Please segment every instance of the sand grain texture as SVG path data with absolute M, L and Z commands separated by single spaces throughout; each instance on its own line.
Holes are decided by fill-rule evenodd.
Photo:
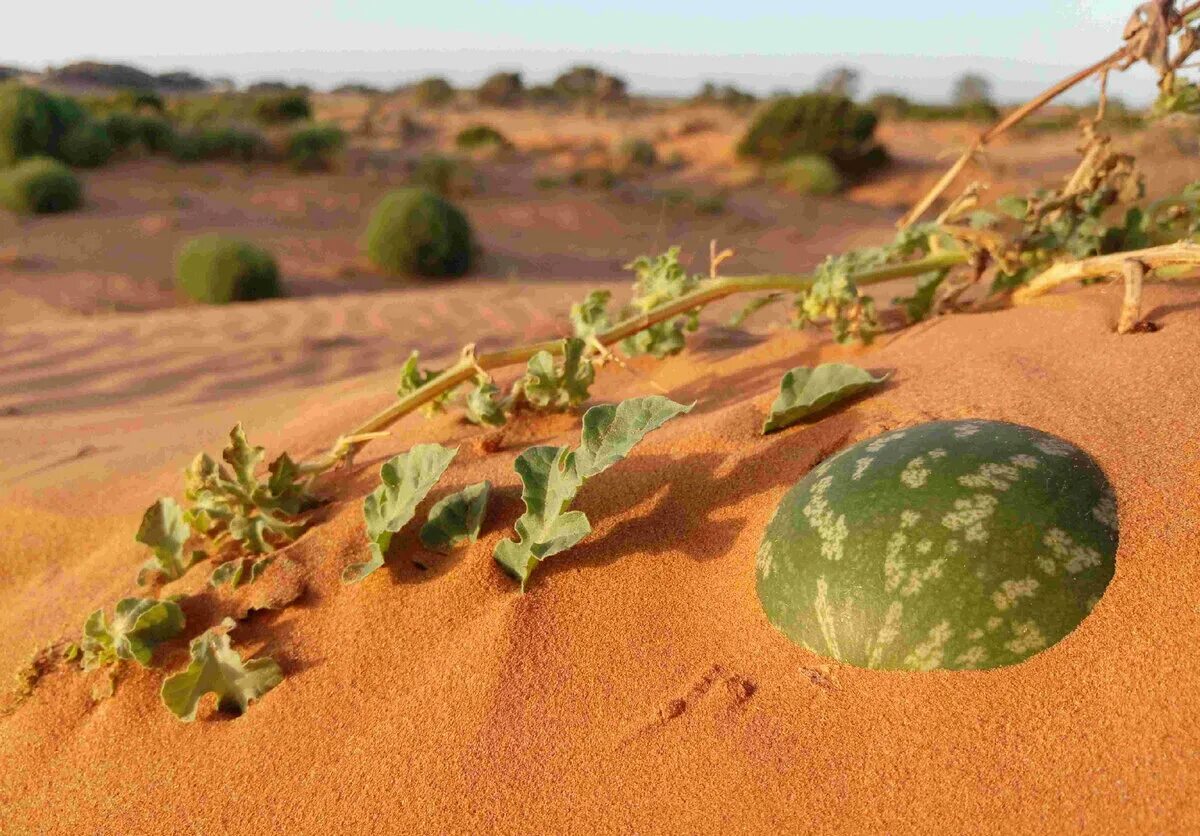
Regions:
M 697 409 L 649 437 L 630 458 L 585 486 L 578 504 L 596 525 L 586 542 L 542 566 L 523 597 L 489 556 L 522 509 L 512 460 L 525 444 L 577 441 L 577 421 L 553 417 L 515 427 L 509 449 L 488 455 L 470 442 L 476 432 L 447 416 L 426 424 L 414 416 L 321 488 L 331 501 L 287 556 L 305 568 L 307 592 L 287 611 L 253 616 L 233 633 L 238 649 L 275 655 L 287 679 L 239 720 L 220 719 L 206 706 L 195 724 L 182 725 L 158 704 L 162 670 L 126 672 L 114 698 L 93 706 L 88 676 L 54 671 L 0 725 L 0 820 L 6 833 L 193 832 L 764 832 L 1195 831 L 1200 790 L 1200 446 L 1195 417 L 1200 395 L 1200 310 L 1195 283 L 1148 287 L 1145 309 L 1163 330 L 1126 338 L 1111 333 L 1121 290 L 1101 287 L 1050 297 L 1027 309 L 948 318 L 889 339 L 869 352 L 831 347 L 810 336 L 784 333 L 736 350 L 713 337 L 676 359 L 602 372 L 595 394 L 602 401 L 650 392 L 649 379 Z M 793 645 L 765 621 L 754 591 L 754 552 L 780 496 L 825 455 L 877 432 L 927 420 L 976 416 L 1025 423 L 1069 439 L 1094 455 L 1117 490 L 1121 531 L 1116 577 L 1094 613 L 1066 640 L 1022 665 L 997 671 L 915 674 L 863 671 L 827 662 Z M 185 407 L 155 403 L 72 417 L 4 418 L 9 482 L 0 511 L 0 661 L 13 668 L 36 643 L 76 630 L 91 609 L 130 592 L 141 553 L 132 538 L 140 510 L 162 492 L 180 490 L 178 471 L 200 447 L 215 451 L 232 417 L 243 418 L 257 443 L 309 455 L 387 400 L 390 375 L 360 378 Z M 366 550 L 359 509 L 382 459 L 419 440 L 460 444 L 460 454 L 420 512 L 446 493 L 487 477 L 497 488 L 481 541 L 420 571 L 409 563 L 418 548 L 414 526 L 397 537 L 389 567 L 355 588 L 341 588 L 337 574 Z M 756 432 L 784 369 L 843 356 L 895 376 L 880 392 L 818 422 L 764 438 Z M 31 473 L 18 467 L 40 445 L 88 443 L 102 452 Z M 211 590 L 188 601 L 189 637 L 207 626 L 226 604 Z M 167 590 L 202 592 L 207 572 L 201 568 Z M 156 657 L 168 672 L 184 664 L 182 641 Z M 36 398 L 65 398 L 66 380 Z M 83 355 L 59 361 L 59 371 L 90 362 Z

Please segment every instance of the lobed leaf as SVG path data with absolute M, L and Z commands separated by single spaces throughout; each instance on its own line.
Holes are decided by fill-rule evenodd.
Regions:
M 281 682 L 283 677 L 279 664 L 269 658 L 253 659 L 247 662 L 231 647 L 228 632 L 235 624 L 232 619 L 227 619 L 218 627 L 207 630 L 191 642 L 189 648 L 191 660 L 187 668 L 166 678 L 161 688 L 160 697 L 167 708 L 184 722 L 194 722 L 200 700 L 207 694 L 214 693 L 218 699 L 218 709 L 243 714 L 250 702 L 261 697 Z
M 427 521 L 420 530 L 420 540 L 425 547 L 443 554 L 466 542 L 476 542 L 487 510 L 492 486 L 487 480 L 467 487 L 440 500 L 431 509 Z
M 421 388 L 439 375 L 440 371 L 419 368 L 420 351 L 413 350 L 401 369 L 401 376 L 396 395 L 403 398 Z M 446 402 L 450 396 L 451 392 L 445 392 L 423 405 L 422 412 L 428 417 L 444 411 Z
M 347 566 L 342 572 L 342 581 L 347 584 L 359 582 L 384 565 L 386 552 L 394 534 L 412 519 L 418 505 L 438 481 L 457 453 L 457 448 L 449 449 L 437 444 L 422 444 L 391 459 L 381 467 L 381 485 L 365 498 L 363 507 L 370 552 L 369 560 Z
M 570 311 L 570 319 L 576 337 L 585 341 L 593 337 L 599 332 L 608 328 L 611 324 L 607 310 L 607 306 L 612 296 L 611 292 L 607 290 L 595 290 L 590 292 L 583 302 L 572 304 Z
M 475 388 L 468 393 L 466 400 L 466 418 L 472 423 L 485 426 L 503 426 L 507 420 L 505 410 L 506 404 L 505 400 L 499 397 L 500 391 L 491 380 L 485 377 L 477 380 Z
M 813 369 L 798 367 L 786 373 L 780 382 L 780 392 L 773 405 L 761 432 L 768 434 L 785 428 L 805 418 L 818 413 L 872 386 L 884 383 L 888 375 L 876 378 L 863 370 L 849 364 L 823 364 Z
M 226 585 L 233 589 L 240 587 L 245 583 L 253 583 L 272 562 L 274 558 L 269 556 L 255 559 L 239 557 L 221 564 L 211 573 L 209 583 L 214 588 Z
M 687 274 L 678 259 L 680 248 L 676 246 L 668 249 L 664 254 L 652 257 L 642 256 L 625 266 L 635 272 L 634 295 L 622 315 L 627 316 L 643 314 L 686 295 L 699 287 L 701 277 Z M 663 322 L 657 323 L 621 341 L 621 348 L 631 355 L 650 354 L 660 359 L 677 353 L 684 348 L 686 331 L 695 331 L 699 325 L 699 313 L 697 309 Z
M 124 598 L 117 603 L 112 624 L 106 622 L 103 609 L 97 610 L 87 619 L 79 646 L 82 656 L 81 664 L 84 670 L 92 670 L 103 665 L 116 663 L 123 660 L 130 660 L 148 668 L 155 647 L 181 633 L 185 625 L 185 616 L 175 601 L 143 598 Z
M 185 557 L 184 547 L 191 535 L 191 530 L 180 507 L 173 498 L 165 497 L 158 500 L 145 511 L 135 539 L 153 550 L 154 556 L 145 562 L 138 573 L 137 583 L 146 584 L 154 574 L 159 574 L 168 580 L 179 579 L 203 552 L 195 552 L 189 557 Z
M 586 343 L 579 338 L 569 338 L 563 341 L 562 357 L 557 361 L 549 351 L 538 352 L 528 361 L 526 374 L 519 384 L 519 389 L 527 403 L 541 410 L 564 411 L 586 401 L 589 396 L 588 390 L 595 378 L 595 370 L 590 360 L 585 357 Z
M 515 525 L 517 539 L 505 539 L 497 544 L 493 556 L 509 574 L 520 581 L 523 592 L 534 569 L 545 559 L 573 547 L 591 532 L 591 525 L 584 512 L 567 510 L 583 482 L 625 457 L 644 436 L 672 418 L 692 409 L 660 396 L 627 400 L 618 406 L 606 405 L 594 407 L 584 415 L 581 446 L 574 452 L 565 447 L 538 446 L 530 448 L 517 457 L 514 466 L 522 481 L 522 498 L 526 509 Z

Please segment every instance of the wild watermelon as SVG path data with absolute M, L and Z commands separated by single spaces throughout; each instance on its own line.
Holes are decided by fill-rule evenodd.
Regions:
M 1003 422 L 970 420 L 935 422 L 886 433 L 854 445 L 820 464 L 785 495 L 766 531 L 757 558 L 757 591 L 769 620 L 792 639 L 819 654 L 861 667 L 911 670 L 991 668 L 1018 663 L 1061 640 L 1090 613 L 1113 576 L 1118 538 L 1116 499 L 1102 471 L 1087 454 L 1066 441 L 1031 428 Z

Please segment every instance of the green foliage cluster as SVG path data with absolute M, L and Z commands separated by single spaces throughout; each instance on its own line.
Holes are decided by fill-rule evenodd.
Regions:
M 569 174 L 568 181 L 572 186 L 596 190 L 610 190 L 617 184 L 617 175 L 609 168 L 602 166 L 584 166 L 573 171 Z
M 769 164 L 778 163 L 803 155 L 819 155 L 828 158 L 842 174 L 853 177 L 866 174 L 887 163 L 888 157 L 884 147 L 873 140 L 878 118 L 871 110 L 862 107 L 845 97 L 819 93 L 779 98 L 771 102 L 758 114 L 737 146 L 739 157 Z
M 473 234 L 465 215 L 455 206 L 433 192 L 422 188 L 405 188 L 387 195 L 374 210 L 365 234 L 366 253 L 373 263 L 389 273 L 425 277 L 456 277 L 464 275 L 470 268 L 474 252 Z
M 718 84 L 708 80 L 702 85 L 701 89 L 691 101 L 696 104 L 714 104 L 733 109 L 738 109 L 755 104 L 759 100 L 756 96 L 731 84 Z
M 581 101 L 593 103 L 610 103 L 623 102 L 628 98 L 627 85 L 624 79 L 609 74 L 593 66 L 579 65 L 571 67 L 555 78 L 551 86 L 552 92 L 565 101 Z
M 654 144 L 645 138 L 628 138 L 622 142 L 618 149 L 617 157 L 623 169 L 646 169 L 653 168 L 658 162 L 658 156 Z
M 208 304 L 224 304 L 237 301 L 248 301 L 272 298 L 282 295 L 277 266 L 271 255 L 261 248 L 241 239 L 213 233 L 192 239 L 184 245 L 177 256 L 175 272 L 176 286 L 191 299 Z
M 512 107 L 520 104 L 524 98 L 525 90 L 521 74 L 512 72 L 498 72 L 489 76 L 479 87 L 476 94 L 478 101 L 482 104 L 497 107 Z
M 835 194 L 842 189 L 843 179 L 838 170 L 828 158 L 819 155 L 805 154 L 783 162 L 771 168 L 768 172 L 768 179 L 790 190 L 803 194 L 823 196 Z
M 59 157 L 69 165 L 80 168 L 94 168 L 104 165 L 110 160 L 116 149 L 106 124 L 93 121 L 83 121 L 71 128 L 63 137 L 59 145 Z
M 64 212 L 77 208 L 82 202 L 82 187 L 79 180 L 71 170 L 56 160 L 44 157 L 24 158 L 10 168 L 0 168 L 0 205 L 14 212 L 22 214 L 40 214 Z
M 502 149 L 511 147 L 511 143 L 500 131 L 489 125 L 483 124 L 476 124 L 463 129 L 456 135 L 455 142 L 456 147 L 464 151 L 473 151 L 485 148 Z
M 107 622 L 103 609 L 98 609 L 87 619 L 79 646 L 82 655 L 81 666 L 87 672 L 106 665 L 115 665 L 122 661 L 133 661 L 143 667 L 149 667 L 154 650 L 158 645 L 179 635 L 185 627 L 186 618 L 176 601 L 144 598 L 124 598 L 116 604 L 114 617 L 111 623 Z
M 313 115 L 307 94 L 300 92 L 288 92 L 276 95 L 264 96 L 257 99 L 253 105 L 253 111 L 256 119 L 267 124 L 275 124 L 309 120 Z
M 636 274 L 632 297 L 617 318 L 621 320 L 644 314 L 669 302 L 676 300 L 697 289 L 703 277 L 689 274 L 679 262 L 680 247 L 672 247 L 657 257 L 642 256 L 625 266 Z M 653 324 L 622 341 L 621 348 L 631 355 L 649 354 L 661 358 L 678 353 L 685 345 L 685 334 L 699 328 L 698 310 L 692 310 L 671 319 Z M 606 310 L 611 294 L 607 291 L 592 291 L 584 302 L 571 307 L 571 320 L 577 337 L 587 339 L 614 323 Z
M 426 107 L 439 107 L 450 103 L 454 99 L 455 93 L 454 89 L 446 79 L 439 77 L 430 77 L 418 81 L 412 88 L 416 100 L 419 105 Z
M 937 104 L 917 102 L 901 95 L 890 93 L 881 93 L 872 98 L 870 102 L 871 109 L 881 116 L 890 119 L 928 122 L 947 121 L 963 121 L 992 122 L 999 118 L 1001 112 L 994 104 L 986 100 L 967 101 L 951 104 Z
M 617 406 L 605 405 L 590 408 L 584 416 L 581 442 L 578 448 L 539 446 L 530 448 L 517 457 L 514 467 L 521 479 L 525 511 L 515 524 L 517 538 L 499 541 L 493 555 L 498 563 L 525 588 L 534 570 L 546 559 L 572 547 L 591 533 L 591 523 L 583 511 L 569 509 L 583 483 L 625 458 L 636 444 L 649 433 L 692 409 L 660 395 L 626 400 Z
M 178 162 L 185 163 L 222 160 L 234 162 L 249 162 L 264 157 L 267 149 L 266 141 L 259 132 L 251 128 L 229 124 L 205 123 L 174 133 L 170 145 L 171 156 Z
M 289 165 L 296 171 L 326 171 L 333 167 L 335 155 L 345 146 L 345 135 L 338 127 L 331 125 L 306 125 L 295 130 L 288 136 L 285 155 Z
M 93 119 L 75 99 L 14 83 L 0 84 L 0 168 L 11 166 L 28 157 L 51 157 L 79 167 L 92 167 L 104 164 L 113 154 L 114 144 L 104 123 Z
M 476 189 L 476 173 L 468 161 L 459 157 L 442 155 L 430 152 L 422 155 L 415 161 L 410 176 L 411 185 L 431 190 L 446 198 L 461 197 L 473 193 Z

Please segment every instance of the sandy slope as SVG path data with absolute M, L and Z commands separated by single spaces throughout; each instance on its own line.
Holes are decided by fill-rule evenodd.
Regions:
M 321 488 L 329 503 L 289 554 L 308 574 L 309 590 L 297 607 L 248 621 L 233 634 L 240 649 L 275 655 L 288 678 L 239 720 L 180 724 L 157 704 L 162 670 L 130 672 L 110 700 L 92 706 L 88 677 L 55 671 L 0 726 L 0 818 L 13 833 L 148 832 L 696 832 L 1083 830 L 1186 831 L 1200 825 L 1194 801 L 1200 790 L 1200 671 L 1200 437 L 1196 432 L 1200 312 L 1196 283 L 1148 288 L 1146 309 L 1163 330 L 1126 338 L 1110 333 L 1120 291 L 1094 287 L 1013 311 L 950 318 L 911 330 L 860 356 L 789 332 L 740 348 L 731 336 L 710 336 L 680 358 L 602 372 L 597 400 L 650 392 L 652 380 L 697 409 L 649 438 L 630 459 L 587 486 L 580 501 L 597 528 L 584 544 L 546 565 L 522 597 L 489 556 L 521 510 L 512 459 L 528 443 L 577 439 L 577 421 L 563 416 L 520 424 L 502 452 L 487 454 L 471 442 L 476 433 L 447 416 L 426 424 L 416 416 Z M 754 593 L 753 556 L 766 521 L 783 492 L 829 452 L 882 430 L 931 419 L 970 416 L 1020 421 L 1060 435 L 1090 451 L 1118 492 L 1121 538 L 1116 578 L 1091 617 L 1062 643 L 1018 667 L 983 673 L 881 674 L 830 664 L 793 645 L 766 623 Z M 37 451 L 88 444 L 97 452 L 35 472 L 8 470 L 0 526 L 0 661 L 9 669 L 36 644 L 77 628 L 91 609 L 131 591 L 140 553 L 132 538 L 140 510 L 162 492 L 178 491 L 178 469 L 201 447 L 213 450 L 236 417 L 267 447 L 308 455 L 387 400 L 393 372 L 269 392 L 248 387 L 216 402 L 149 397 L 106 401 L 87 380 L 91 357 L 68 340 L 55 364 L 60 377 L 29 400 L 65 398 L 82 385 L 97 409 L 4 419 L 5 461 L 33 463 Z M 341 588 L 337 573 L 365 550 L 359 507 L 384 457 L 428 439 L 460 444 L 460 454 L 431 500 L 483 477 L 499 488 L 482 541 L 421 573 L 409 563 L 419 547 L 411 531 L 397 538 L 390 568 L 355 589 Z M 896 370 L 884 391 L 817 423 L 764 438 L 756 432 L 783 369 L 849 353 L 866 367 Z M 209 625 L 226 606 L 197 569 L 182 580 L 191 635 Z M 157 374 L 155 340 L 127 338 L 119 378 L 131 391 Z M 158 654 L 168 671 L 182 665 L 182 641 Z M 157 312 L 137 321 L 148 333 L 167 324 Z

